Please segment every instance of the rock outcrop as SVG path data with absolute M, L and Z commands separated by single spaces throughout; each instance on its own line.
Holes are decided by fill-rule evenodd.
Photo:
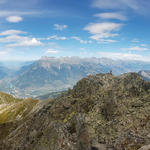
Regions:
M 125 150 L 141 150 L 144 145 L 150 145 L 150 139 L 149 135 L 150 131 L 150 83 L 145 81 L 136 73 L 128 73 L 117 77 L 110 74 L 99 74 L 95 76 L 89 76 L 79 81 L 74 88 L 56 99 L 48 100 L 36 109 L 26 117 L 21 120 L 13 121 L 6 123 L 0 125 L 0 131 L 6 129 L 10 128 L 6 135 L 0 139 L 0 149 L 5 150 Z

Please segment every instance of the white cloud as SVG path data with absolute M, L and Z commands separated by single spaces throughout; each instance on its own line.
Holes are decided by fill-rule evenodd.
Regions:
M 95 14 L 94 16 L 104 19 L 116 19 L 124 21 L 127 20 L 127 17 L 122 14 L 118 12 L 113 13 L 115 12 L 112 12 L 108 13 L 103 13 Z
M 28 39 L 27 38 L 27 37 L 16 35 L 9 35 L 5 37 L 1 37 L 0 40 L 1 43 L 7 43 L 14 42 L 18 42 L 24 40 Z
M 15 16 L 24 16 L 28 15 L 29 16 L 34 15 L 38 15 L 42 13 L 43 13 L 45 12 L 33 11 L 9 11 L 7 10 L 3 11 L 5 10 L 0 10 L 0 17 L 4 17 Z
M 83 51 L 86 49 L 82 47 L 81 46 L 80 50 Z
M 59 53 L 59 51 L 54 49 L 50 49 L 50 48 L 44 53 L 49 54 L 55 54 Z
M 23 20 L 22 17 L 18 16 L 10 16 L 6 18 L 7 21 L 13 23 L 17 23 L 22 21 Z
M 118 60 L 118 59 L 125 60 L 140 60 L 149 61 L 148 57 L 145 57 L 141 55 L 128 53 L 122 53 L 108 52 L 98 52 L 97 54 L 101 57 L 105 57 Z
M 116 30 L 114 31 L 121 29 L 119 28 L 123 25 L 121 24 L 109 22 L 104 22 L 102 23 L 92 23 L 86 26 L 86 27 L 83 29 L 88 31 L 92 34 L 100 34 L 110 32 Z
M 63 37 L 59 37 L 56 35 L 54 35 L 49 37 L 48 36 L 47 40 L 55 39 L 56 40 L 67 40 L 67 37 L 61 36 Z
M 145 51 L 149 49 L 145 47 L 134 46 L 136 47 L 124 48 L 120 49 L 122 50 L 135 51 Z
M 87 25 L 84 29 L 85 30 L 92 34 L 92 36 L 90 38 L 94 40 L 96 40 L 100 42 L 105 39 L 108 38 L 118 36 L 118 33 L 115 32 L 120 30 L 119 29 L 122 27 L 122 24 L 109 22 L 104 22 L 102 23 L 91 23 Z
M 73 36 L 70 38 L 80 42 L 82 44 L 89 44 L 93 42 L 91 41 L 89 41 L 83 40 L 76 36 Z
M 130 9 L 128 10 L 132 10 L 137 13 L 143 15 L 147 14 L 148 16 L 150 11 L 149 7 L 150 9 L 150 4 L 149 0 L 92 0 L 92 6 L 97 8 L 104 9 L 122 10 L 124 11 Z
M 40 42 L 41 41 L 35 38 L 30 38 L 32 37 L 21 35 L 27 33 L 19 30 L 7 30 L 0 33 L 1 38 L 0 36 L 0 42 L 3 43 L 7 43 L 6 47 L 16 47 L 25 46 L 23 47 L 30 46 L 40 46 L 44 44 Z
M 104 40 L 104 38 L 106 38 L 115 37 L 119 35 L 116 33 L 103 33 L 99 34 L 95 34 L 89 37 L 94 40 L 100 41 L 100 42 Z
M 30 38 L 26 37 L 26 38 L 23 37 L 21 41 L 17 41 L 17 42 L 12 44 L 8 44 L 7 47 L 19 47 L 23 46 L 24 47 L 37 46 L 42 46 L 43 44 L 35 38 Z M 23 39 L 24 39 L 24 40 L 23 41 Z
M 0 57 L 3 57 L 9 53 L 6 51 L 0 51 Z
M 138 0 L 93 0 L 93 4 L 92 2 L 93 7 L 95 7 L 103 9 L 114 9 L 118 8 L 116 9 L 121 9 L 130 8 L 135 10 L 139 9 L 140 5 L 139 7 L 139 3 Z
M 147 47 L 147 44 L 141 44 L 142 47 Z
M 113 43 L 118 42 L 116 40 L 106 39 L 101 39 L 97 41 L 100 43 Z
M 12 35 L 23 34 L 27 33 L 19 30 L 7 30 L 2 32 L 1 31 L 0 36 Z
M 131 42 L 135 43 L 139 43 L 140 41 L 139 40 L 135 38 L 134 40 L 133 38 Z
M 61 31 L 67 28 L 69 26 L 65 25 L 54 24 L 54 29 L 56 30 L 60 30 Z

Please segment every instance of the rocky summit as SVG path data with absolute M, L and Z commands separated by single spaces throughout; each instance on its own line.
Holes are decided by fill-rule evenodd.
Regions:
M 148 150 L 150 146 L 150 83 L 142 79 L 141 76 L 135 73 L 129 73 L 118 76 L 114 76 L 110 73 L 106 74 L 98 74 L 94 76 L 89 76 L 79 81 L 72 90 L 69 90 L 56 99 L 52 99 L 36 103 L 25 117 L 14 118 L 6 121 L 0 122 L 0 146 L 0 150 Z M 12 116 L 15 112 L 11 112 Z

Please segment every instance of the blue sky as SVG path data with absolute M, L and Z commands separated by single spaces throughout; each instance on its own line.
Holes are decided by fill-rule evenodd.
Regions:
M 12 0 L 14 1 L 7 0 L 0 0 L 0 60 L 32 60 L 38 59 L 43 56 L 52 56 L 56 57 L 63 56 L 97 57 L 106 57 L 114 59 L 137 60 L 141 60 L 150 61 L 150 1 L 148 0 L 81 0 L 79 1 L 71 0 Z

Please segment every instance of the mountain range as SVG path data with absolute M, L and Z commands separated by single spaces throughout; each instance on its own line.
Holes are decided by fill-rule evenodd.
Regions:
M 57 58 L 53 57 L 42 57 L 40 60 L 27 62 L 18 62 L 12 63 L 12 68 L 10 67 L 12 62 L 4 63 L 4 67 L 0 67 L 0 91 L 6 92 L 18 97 L 35 97 L 43 95 L 54 92 L 64 91 L 68 89 L 73 87 L 76 83 L 78 81 L 84 77 L 90 75 L 94 75 L 100 73 L 107 73 L 111 71 L 115 75 L 119 75 L 123 73 L 132 72 L 138 72 L 142 70 L 149 70 L 150 62 L 134 61 L 113 60 L 106 58 L 97 58 L 93 57 L 91 58 L 69 57 L 61 57 Z
M 150 70 L 141 70 L 139 73 L 143 78 L 145 80 L 150 81 Z
M 0 65 L 0 80 L 6 77 L 7 76 L 9 71 L 7 70 L 10 70 L 6 68 L 6 66 L 5 68 L 1 62 Z

